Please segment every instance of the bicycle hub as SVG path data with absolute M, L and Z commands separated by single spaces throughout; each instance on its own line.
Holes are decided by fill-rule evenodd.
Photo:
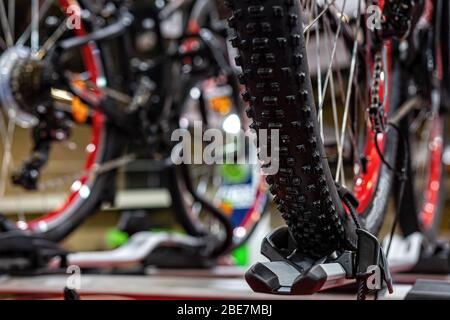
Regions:
M 35 108 L 50 95 L 50 87 L 45 80 L 45 66 L 43 61 L 33 58 L 30 50 L 25 47 L 13 47 L 4 52 L 0 57 L 0 103 L 7 112 L 8 116 L 20 126 L 26 128 L 35 126 L 38 122 L 37 118 L 34 115 Z

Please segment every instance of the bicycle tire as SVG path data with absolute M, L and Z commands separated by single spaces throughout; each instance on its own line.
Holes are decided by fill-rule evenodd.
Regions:
M 417 200 L 422 198 L 424 190 L 419 190 L 414 186 L 414 182 L 415 175 L 409 162 L 407 171 L 409 177 L 405 182 L 405 191 L 400 203 L 400 217 L 399 222 L 400 228 L 404 236 L 408 236 L 419 231 L 421 233 L 432 243 L 436 240 L 440 225 L 445 201 L 445 188 L 441 186 L 445 185 L 445 171 L 444 164 L 441 158 L 440 165 L 439 183 L 440 187 L 437 193 L 437 198 L 433 205 L 434 205 L 433 209 L 434 213 L 430 223 L 425 223 L 423 216 L 423 203 L 418 203 Z M 439 119 L 444 122 L 443 127 L 447 129 L 446 117 L 443 119 Z M 445 138 L 446 129 L 443 130 Z M 409 137 L 407 143 L 410 144 Z
M 244 69 L 240 80 L 248 88 L 243 98 L 251 105 L 248 114 L 253 120 L 253 129 L 269 129 L 277 128 L 281 130 L 280 157 L 280 169 L 278 173 L 267 178 L 275 202 L 297 243 L 297 251 L 314 258 L 319 258 L 338 250 L 348 249 L 353 250 L 356 246 L 355 226 L 345 211 L 337 192 L 330 170 L 320 136 L 310 77 L 302 25 L 302 11 L 297 0 L 269 0 L 265 1 L 229 1 L 228 5 L 234 15 L 230 19 L 230 26 L 237 33 L 231 43 L 239 49 L 240 54 L 235 61 Z M 383 165 L 371 205 L 363 216 L 369 227 L 369 231 L 376 233 L 382 225 L 390 191 L 393 183 L 393 174 Z M 396 161 L 397 134 L 393 133 L 386 144 L 385 156 L 388 161 Z M 398 94 L 392 94 L 391 100 L 398 99 Z M 392 101 L 393 105 L 394 109 L 398 101 Z
M 430 126 L 430 134 L 431 138 L 428 146 L 434 145 L 434 152 L 430 151 L 430 158 L 427 164 L 427 177 L 428 181 L 426 190 L 420 190 L 414 185 L 415 177 L 415 173 L 412 168 L 412 159 L 414 155 L 409 156 L 408 171 L 408 178 L 405 183 L 405 191 L 403 199 L 396 199 L 400 204 L 401 212 L 399 221 L 400 227 L 404 235 L 408 236 L 416 232 L 422 233 L 430 243 L 434 243 L 437 238 L 442 218 L 442 213 L 445 203 L 445 166 L 442 158 L 447 138 L 446 134 L 448 127 L 448 116 L 449 104 L 448 99 L 450 91 L 450 59 L 448 58 L 450 53 L 450 5 L 446 0 L 439 3 L 442 5 L 441 10 L 437 10 L 438 18 L 440 23 L 439 30 L 433 34 L 440 37 L 436 50 L 442 50 L 440 54 L 436 51 L 435 55 L 436 59 L 442 59 L 442 63 L 434 62 L 437 68 L 442 68 L 442 70 L 437 70 L 437 74 L 442 74 L 440 86 L 440 96 L 441 104 L 438 117 L 433 122 Z M 408 132 L 409 123 L 403 123 L 403 129 L 407 138 L 408 147 L 411 145 L 411 138 Z M 427 209 L 425 204 L 417 201 L 431 192 L 434 196 L 428 197 L 434 201 L 427 201 Z M 438 187 L 430 185 L 433 179 L 433 184 L 438 183 Z M 433 83 L 433 79 L 430 79 L 429 83 Z M 433 174 L 437 176 L 430 179 Z M 407 92 L 406 87 L 403 91 Z M 436 30 L 436 22 L 434 27 Z

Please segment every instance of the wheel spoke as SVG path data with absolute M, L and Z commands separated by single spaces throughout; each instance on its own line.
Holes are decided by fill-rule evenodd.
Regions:
M 43 58 L 48 51 L 52 49 L 55 44 L 66 31 L 67 29 L 66 19 L 63 20 L 63 21 L 54 32 L 46 41 L 43 45 L 39 50 L 37 56 L 41 59 Z
M 304 27 L 304 31 L 302 32 L 307 33 L 320 19 L 330 8 L 335 2 L 335 0 L 330 0 L 332 1 L 328 2 L 327 3 L 320 13 L 306 26 Z
M 13 38 L 13 42 L 14 42 L 15 36 L 15 20 L 16 4 L 16 0 L 9 0 L 8 3 L 8 15 L 10 27 L 10 30 Z
M 40 40 L 39 39 L 39 29 L 40 15 L 39 0 L 32 0 L 31 17 L 31 51 L 33 54 L 37 54 L 39 47 Z
M 315 27 L 315 36 L 316 50 L 317 62 L 316 66 L 317 70 L 317 88 L 318 104 L 322 106 L 322 97 L 323 93 L 322 88 L 322 83 L 321 62 L 321 53 L 320 46 L 321 48 L 320 37 L 320 29 L 318 25 L 316 29 Z M 323 119 L 320 115 L 319 120 L 319 124 L 321 135 L 322 141 L 324 137 L 323 134 Z M 315 11 L 317 11 L 317 6 L 315 6 Z
M 312 13 L 314 11 L 313 8 L 315 8 L 315 0 L 308 0 L 305 5 L 304 10 L 304 11 L 308 11 Z M 305 41 L 305 45 L 308 46 L 311 34 L 311 29 L 313 28 L 308 28 L 308 30 L 306 30 Z M 311 13 L 310 18 L 310 22 L 312 21 L 312 17 L 313 15 Z M 305 32 L 304 33 L 305 35 Z
M 7 132 L 5 120 L 5 117 L 1 111 L 0 113 L 0 136 L 2 140 L 3 145 L 5 145 L 7 138 Z
M 341 149 L 340 136 L 340 130 L 339 125 L 337 108 L 336 97 L 334 82 L 334 78 L 333 73 L 331 73 L 330 82 L 330 89 L 332 96 L 332 102 L 333 120 L 335 132 L 335 137 L 338 150 Z M 342 165 L 341 170 L 341 174 L 345 185 L 345 180 L 344 169 Z
M 350 74 L 348 82 L 347 89 L 345 104 L 344 113 L 342 123 L 342 128 L 340 140 L 340 147 L 338 151 L 338 163 L 336 173 L 335 181 L 338 182 L 340 181 L 343 182 L 344 177 L 341 177 L 341 169 L 343 165 L 343 148 L 345 141 L 346 132 L 348 120 L 351 99 L 353 87 L 354 76 L 355 76 L 358 48 L 358 34 L 360 26 L 361 18 L 360 20 L 361 8 L 361 3 L 359 0 L 357 11 L 357 23 L 354 35 L 354 42 L 352 52 L 352 56 L 350 68 Z
M 322 97 L 320 97 L 319 104 L 319 112 L 320 116 L 322 115 L 323 111 L 323 106 L 325 98 L 325 97 L 333 68 L 336 52 L 337 46 L 341 32 L 343 21 L 343 19 L 340 19 L 339 25 L 335 35 L 333 47 L 331 54 L 330 61 L 328 66 L 324 84 L 323 87 Z M 346 3 L 347 0 L 344 0 L 343 5 L 343 7 L 341 13 L 341 18 L 342 16 L 345 9 Z M 328 45 L 328 41 L 326 41 L 327 47 Z
M 14 44 L 13 36 L 11 32 L 10 25 L 8 21 L 9 20 L 7 14 L 5 6 L 3 0 L 0 0 L 0 18 L 5 40 L 7 47 L 12 47 Z
M 333 49 L 331 51 L 330 60 L 327 69 L 325 80 L 322 88 L 319 87 L 318 102 L 319 106 L 318 111 L 318 118 L 322 140 L 324 140 L 325 135 L 324 132 L 324 124 L 323 109 L 324 103 L 328 89 L 328 85 L 330 84 L 334 127 L 334 132 L 338 150 L 341 150 L 339 122 L 338 120 L 337 107 L 334 84 L 333 68 L 337 46 L 341 32 L 342 25 L 343 23 L 343 19 L 340 19 L 339 26 L 333 38 L 330 28 L 325 27 L 324 38 L 325 36 L 325 44 L 328 52 L 330 52 L 330 42 L 334 39 L 333 45 Z M 346 5 L 346 0 L 344 0 L 340 15 L 342 18 Z M 341 170 L 342 179 L 344 179 L 344 169 L 342 165 Z M 318 79 L 320 79 L 320 69 L 318 69 Z M 321 52 L 317 52 L 318 57 Z
M 40 22 L 50 8 L 53 3 L 56 0 L 46 0 L 39 9 L 38 22 Z M 26 42 L 27 42 L 31 35 L 32 29 L 32 24 L 30 24 L 19 38 L 17 42 L 18 47 L 19 46 L 24 46 Z
M 6 50 L 7 48 L 6 42 L 0 37 L 0 49 L 2 50 Z
M 13 120 L 9 120 L 8 124 L 6 140 L 5 139 L 4 147 L 1 171 L 0 178 L 0 197 L 4 197 L 6 189 L 6 183 L 7 179 L 8 171 L 11 165 L 12 159 L 12 141 L 14 137 L 15 127 L 15 123 Z
M 322 99 L 322 103 L 325 99 L 325 95 L 328 89 L 328 82 L 330 87 L 331 100 L 333 119 L 333 123 L 335 139 L 336 144 L 338 151 L 340 148 L 340 132 L 339 119 L 338 115 L 337 106 L 335 84 L 334 74 L 332 69 L 332 65 L 334 58 L 334 54 L 332 54 L 332 58 L 326 78 L 324 91 L 324 95 Z M 325 34 L 326 38 L 325 44 L 326 43 L 328 52 L 330 49 L 329 42 L 331 39 L 331 29 L 328 22 L 325 26 L 326 30 Z M 320 116 L 323 117 L 323 106 L 320 106 Z M 341 171 L 341 175 L 344 176 L 344 169 L 342 166 Z M 337 38 L 336 36 L 335 45 L 337 42 Z

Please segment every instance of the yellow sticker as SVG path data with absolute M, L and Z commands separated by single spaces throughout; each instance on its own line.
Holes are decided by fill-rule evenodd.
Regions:
M 230 216 L 232 215 L 233 211 L 233 206 L 229 203 L 225 202 L 221 202 L 219 206 L 219 208 L 225 215 Z
M 216 97 L 212 98 L 209 100 L 210 106 L 212 109 L 222 115 L 225 115 L 230 113 L 232 105 L 231 99 L 230 98 L 226 96 L 221 96 L 223 97 Z
M 77 97 L 73 97 L 71 103 L 71 107 L 72 113 L 74 120 L 78 123 L 85 123 L 87 119 L 89 114 L 89 110 L 88 106 L 81 102 L 81 100 Z

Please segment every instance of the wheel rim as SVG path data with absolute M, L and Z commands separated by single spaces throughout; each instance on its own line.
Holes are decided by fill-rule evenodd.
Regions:
M 444 126 L 442 117 L 437 117 L 431 121 L 431 126 L 430 137 L 428 143 L 429 154 L 428 169 L 425 192 L 423 199 L 423 204 L 419 208 L 419 215 L 423 228 L 427 231 L 431 231 L 435 224 L 435 219 L 438 213 L 441 195 L 440 191 L 443 171 L 443 167 L 442 158 L 444 149 L 443 136 L 443 130 Z

